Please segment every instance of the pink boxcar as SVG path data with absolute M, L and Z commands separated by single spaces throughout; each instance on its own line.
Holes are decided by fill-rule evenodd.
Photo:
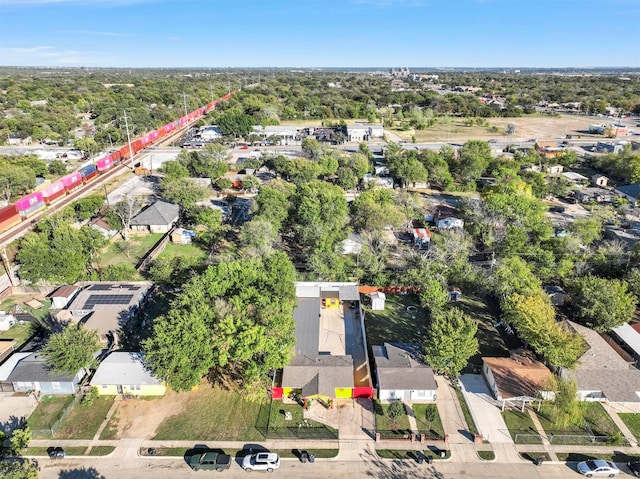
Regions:
M 26 211 L 31 207 L 39 203 L 43 202 L 43 194 L 40 190 L 17 200 L 15 204 L 18 211 Z
M 65 193 L 65 189 L 64 185 L 61 180 L 59 180 L 53 183 L 52 183 L 40 191 L 42 192 L 44 201 L 48 204 L 52 202 L 56 199 L 64 195 Z
M 82 184 L 82 176 L 79 172 L 75 172 L 61 178 L 60 181 L 64 186 L 67 191 L 70 191 Z
M 111 155 L 104 157 L 96 161 L 96 166 L 98 170 L 98 171 L 102 172 L 108 170 L 113 167 L 113 160 Z

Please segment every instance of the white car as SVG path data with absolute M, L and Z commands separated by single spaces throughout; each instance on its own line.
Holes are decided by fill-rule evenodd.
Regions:
M 609 461 L 596 459 L 581 462 L 576 466 L 579 473 L 587 477 L 615 477 L 620 471 L 616 465 Z
M 249 454 L 244 457 L 242 463 L 242 467 L 245 471 L 250 472 L 254 470 L 272 472 L 280 467 L 280 459 L 277 453 L 264 452 L 260 452 L 255 454 Z

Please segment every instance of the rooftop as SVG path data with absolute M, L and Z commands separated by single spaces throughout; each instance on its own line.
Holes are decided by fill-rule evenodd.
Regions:
M 19 360 L 12 372 L 8 376 L 7 380 L 11 382 L 72 382 L 75 376 L 64 373 L 57 373 L 47 367 L 42 356 L 38 353 L 32 353 Z
M 483 361 L 490 369 L 502 398 L 505 399 L 523 396 L 535 397 L 537 392 L 546 388 L 548 382 L 552 377 L 551 371 L 542 363 L 536 360 L 532 354 L 515 354 L 510 357 L 482 357 Z
M 180 206 L 175 204 L 159 200 L 144 209 L 133 218 L 130 224 L 133 226 L 166 225 L 167 225 L 176 220 L 179 216 L 180 210 Z
M 384 346 L 371 346 L 376 366 L 379 389 L 390 389 L 436 390 L 437 386 L 432 369 L 424 363 L 421 345 L 416 343 L 384 343 Z
M 138 385 L 159 385 L 163 382 L 151 374 L 144 364 L 142 353 L 136 352 L 125 352 L 117 351 L 110 354 L 100 364 L 91 381 L 91 385 L 111 385 L 115 384 Z

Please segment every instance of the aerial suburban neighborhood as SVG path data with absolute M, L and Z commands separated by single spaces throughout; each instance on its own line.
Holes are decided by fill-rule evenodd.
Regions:
M 276 47 L 284 59 L 298 47 L 318 56 L 297 67 L 227 67 L 187 31 L 183 35 L 202 56 L 194 57 L 188 47 L 172 58 L 173 45 L 183 41 L 163 20 L 167 59 L 129 56 L 154 34 L 142 25 L 134 33 L 96 23 L 60 35 L 87 39 L 87 52 L 51 46 L 30 48 L 22 41 L 0 49 L 0 477 L 12 479 L 99 479 L 196 477 L 212 471 L 236 478 L 253 471 L 291 478 L 539 478 L 640 476 L 640 72 L 638 44 L 627 48 L 628 68 L 597 52 L 574 60 L 604 66 L 584 68 L 497 61 L 487 53 L 489 67 L 463 67 L 472 57 L 458 57 L 450 68 L 396 66 L 414 57 L 381 49 L 371 64 L 394 63 L 387 67 L 314 67 L 335 42 L 275 42 L 275 30 L 256 41 L 253 16 L 244 13 L 252 44 L 243 53 Z M 34 13 L 85 20 L 118 13 L 127 18 L 182 17 L 169 2 L 15 2 L 0 2 L 0 16 L 18 22 Z M 410 24 L 432 12 L 423 2 L 351 2 L 343 10 L 388 25 L 400 42 L 407 41 L 395 15 Z M 495 6 L 463 1 L 465 13 L 507 15 Z M 121 47 L 122 59 L 104 55 L 105 37 Z M 317 33 L 362 28 L 339 20 Z M 286 24 L 263 6 L 252 5 L 280 29 Z M 321 19 L 330 13 L 299 5 L 299 14 Z M 638 18 L 640 10 L 620 1 L 619 15 Z M 54 37 L 28 26 L 30 37 L 54 44 Z M 535 45 L 535 35 L 522 44 L 532 53 L 549 46 Z M 619 27 L 637 35 L 640 23 Z M 216 9 L 202 5 L 203 21 Z M 354 49 L 364 40 L 344 36 Z M 583 15 L 597 15 L 587 0 Z M 523 16 L 533 7 L 517 6 Z

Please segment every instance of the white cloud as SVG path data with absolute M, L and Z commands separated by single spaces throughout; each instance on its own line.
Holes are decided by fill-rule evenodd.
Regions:
M 48 46 L 20 47 L 0 47 L 0 61 L 2 65 L 21 66 L 54 66 L 59 65 L 72 66 L 95 65 L 104 63 L 104 58 L 92 52 L 75 50 L 66 50 L 46 45 Z

